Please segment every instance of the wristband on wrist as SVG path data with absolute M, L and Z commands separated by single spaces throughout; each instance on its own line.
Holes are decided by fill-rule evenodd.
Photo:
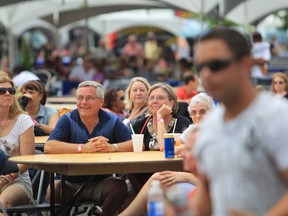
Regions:
M 39 125 L 39 123 L 35 120 L 32 119 L 32 120 L 34 124 L 34 126 L 38 127 Z
M 164 119 L 162 118 L 158 118 L 157 121 L 158 122 L 164 123 Z
M 78 144 L 78 153 L 82 153 L 82 145 L 84 144 Z

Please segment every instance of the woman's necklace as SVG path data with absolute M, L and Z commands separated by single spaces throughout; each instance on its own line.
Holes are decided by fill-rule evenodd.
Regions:
M 130 119 L 129 117 L 130 120 L 133 119 L 138 116 L 141 112 L 146 106 L 147 105 L 142 106 L 134 115 L 130 115 Z

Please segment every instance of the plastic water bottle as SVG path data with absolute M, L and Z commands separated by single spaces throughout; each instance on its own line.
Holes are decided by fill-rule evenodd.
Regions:
M 148 192 L 148 216 L 164 216 L 164 204 L 163 195 L 163 191 L 158 180 L 154 180 L 151 182 L 151 186 Z
M 193 215 L 191 209 L 189 208 L 188 201 L 188 194 L 186 189 L 185 191 L 185 187 L 181 187 L 181 182 L 179 185 L 179 183 L 174 185 L 167 190 L 166 195 L 168 199 L 174 207 L 175 210 L 177 214 L 177 216 L 191 216 Z M 184 184 L 183 182 L 182 184 Z

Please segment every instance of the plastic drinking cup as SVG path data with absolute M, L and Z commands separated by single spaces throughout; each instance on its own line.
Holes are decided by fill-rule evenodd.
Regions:
M 143 144 L 144 134 L 132 134 L 132 135 L 133 151 L 136 152 L 142 152 Z

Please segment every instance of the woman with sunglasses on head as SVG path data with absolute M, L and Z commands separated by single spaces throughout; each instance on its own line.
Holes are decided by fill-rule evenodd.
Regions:
M 4 151 L 7 156 L 32 155 L 35 148 L 34 143 L 33 122 L 30 116 L 24 113 L 20 107 L 15 97 L 15 86 L 12 80 L 5 76 L 0 76 L 0 148 Z M 28 193 L 32 193 L 31 183 L 28 172 L 29 166 L 22 164 L 17 164 L 18 168 L 24 179 L 26 186 L 21 183 L 18 176 L 18 173 L 12 173 L 5 175 L 1 175 L 0 182 L 0 201 L 5 208 L 27 204 L 29 203 Z
M 104 110 L 112 113 L 116 115 L 122 120 L 125 116 L 126 115 L 124 99 L 125 99 L 124 92 L 122 89 L 111 89 L 107 91 L 106 92 L 104 98 L 105 98 L 103 108 Z
M 126 90 L 125 95 L 125 100 L 126 108 L 128 112 L 123 121 L 124 125 L 129 125 L 129 124 L 133 125 L 135 122 L 145 118 L 148 114 L 148 92 L 151 86 L 147 80 L 147 79 L 140 77 L 136 77 L 132 79 L 131 80 Z
M 34 121 L 35 123 L 35 129 L 37 128 L 36 127 L 43 131 L 45 133 L 40 135 L 49 134 L 50 134 L 56 125 L 56 124 L 59 119 L 59 115 L 56 109 L 46 106 L 45 107 L 47 96 L 47 94 L 43 85 L 40 81 L 38 81 L 32 80 L 25 83 L 21 86 L 20 86 L 19 90 L 22 96 L 19 99 L 20 105 L 21 103 L 23 109 L 29 114 Z M 36 131 L 36 129 L 34 134 L 38 135 Z
M 270 89 L 273 93 L 275 93 L 277 97 L 283 97 L 288 99 L 288 78 L 286 74 L 280 72 L 278 73 L 273 74 L 272 81 Z

